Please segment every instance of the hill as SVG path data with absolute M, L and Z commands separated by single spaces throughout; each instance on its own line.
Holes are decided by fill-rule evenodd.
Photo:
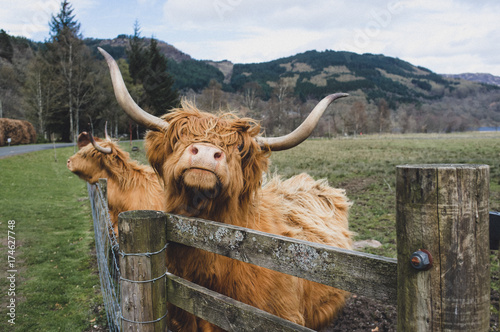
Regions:
M 500 86 L 500 78 L 499 76 L 495 76 L 491 74 L 485 73 L 463 73 L 461 74 L 443 74 L 442 76 L 449 78 L 463 79 L 464 80 L 482 83 Z
M 235 64 L 231 80 L 231 87 L 237 91 L 245 84 L 252 81 L 258 82 L 268 94 L 280 80 L 285 80 L 289 86 L 293 87 L 295 94 L 304 100 L 308 98 L 318 98 L 334 91 L 340 91 L 358 94 L 365 97 L 367 101 L 375 101 L 383 98 L 393 107 L 398 104 L 405 103 L 417 103 L 428 102 L 441 99 L 444 97 L 499 89 L 495 86 L 476 83 L 472 84 L 463 80 L 446 78 L 425 68 L 413 65 L 405 61 L 396 58 L 380 55 L 330 51 L 309 51 L 303 53 L 269 62 L 257 64 Z
M 326 51 L 322 52 L 314 51 L 307 52 L 261 64 L 236 64 L 234 68 L 231 83 L 233 89 L 238 90 L 245 84 L 252 81 L 258 82 L 267 93 L 281 80 L 285 80 L 294 90 L 295 94 L 302 99 L 311 98 L 317 98 L 333 91 L 359 92 L 365 96 L 367 100 L 375 100 L 383 98 L 390 102 L 414 102 L 421 98 L 428 99 L 434 99 L 442 97 L 446 92 L 453 90 L 456 83 L 445 79 L 425 68 L 417 67 L 399 59 L 382 55 L 364 54 L 358 54 L 347 52 Z
M 86 38 L 84 41 L 86 45 L 90 48 L 95 55 L 98 55 L 97 47 L 100 47 L 104 49 L 109 53 L 116 58 L 126 58 L 126 49 L 129 44 L 129 36 L 122 34 L 113 39 L 102 39 Z M 188 60 L 192 60 L 191 56 L 182 52 L 173 46 L 167 43 L 162 41 L 158 41 L 158 47 L 163 54 L 169 59 L 172 59 L 177 62 L 180 62 Z M 151 38 L 144 38 L 144 42 L 146 45 L 150 43 Z

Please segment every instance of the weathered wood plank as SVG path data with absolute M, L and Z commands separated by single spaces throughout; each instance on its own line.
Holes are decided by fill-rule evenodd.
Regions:
M 296 324 L 225 296 L 205 288 L 167 272 L 167 294 L 168 302 L 218 326 L 228 331 L 260 331 L 277 332 L 314 331 L 310 329 Z
M 104 206 L 108 207 L 108 195 L 107 182 L 107 178 L 100 178 L 98 181 L 100 187 L 101 193 L 102 191 L 102 196 L 105 201 L 106 205 Z
M 167 240 L 209 251 L 248 263 L 324 284 L 346 290 L 350 292 L 395 304 L 397 297 L 397 260 L 389 258 L 346 250 L 311 242 L 271 234 L 216 222 L 174 215 L 168 215 L 167 228 Z
M 489 169 L 488 165 L 406 165 L 397 167 L 397 226 L 398 250 L 398 331 L 481 331 L 485 332 L 489 330 L 489 302 L 490 298 L 489 265 L 488 203 Z M 409 260 L 411 254 L 419 249 L 427 249 L 433 257 L 433 267 L 427 271 L 418 271 L 411 267 Z
M 165 281 L 166 265 L 166 253 L 164 249 L 166 244 L 166 214 L 156 211 L 137 210 L 123 212 L 119 214 L 120 263 L 120 289 L 122 320 L 122 331 L 138 331 L 165 332 L 167 321 L 164 317 L 166 312 L 166 285 Z

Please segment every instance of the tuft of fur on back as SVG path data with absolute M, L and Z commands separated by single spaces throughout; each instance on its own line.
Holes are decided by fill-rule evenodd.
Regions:
M 351 205 L 345 194 L 345 190 L 330 187 L 326 179 L 316 181 L 307 174 L 303 173 L 284 181 L 278 176 L 273 176 L 263 187 L 264 196 L 274 196 L 279 198 L 280 213 L 285 216 L 285 223 L 290 229 L 283 235 L 313 242 L 326 244 L 351 250 L 353 233 L 348 230 L 348 212 Z

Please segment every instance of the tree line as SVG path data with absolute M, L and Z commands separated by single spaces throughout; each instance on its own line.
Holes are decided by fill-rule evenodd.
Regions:
M 356 90 L 347 98 L 341 99 L 328 108 L 311 136 L 317 137 L 332 137 L 352 135 L 392 133 L 428 133 L 435 132 L 444 133 L 474 130 L 481 126 L 500 127 L 500 90 L 475 91 L 477 87 L 470 85 L 471 91 L 456 91 L 462 97 L 448 96 L 427 102 L 391 104 L 388 100 L 381 98 L 370 100 Z M 224 85 L 214 79 L 199 93 L 192 90 L 185 93 L 185 97 L 195 102 L 201 109 L 215 113 L 237 110 L 240 115 L 247 116 L 260 121 L 267 136 L 283 135 L 297 128 L 314 107 L 320 98 L 309 97 L 304 100 L 294 92 L 293 81 L 284 77 L 269 86 L 269 92 L 264 91 L 263 87 L 256 81 L 250 81 L 244 84 L 241 89 L 235 92 L 229 92 L 224 89 Z M 459 89 L 469 89 L 465 86 Z

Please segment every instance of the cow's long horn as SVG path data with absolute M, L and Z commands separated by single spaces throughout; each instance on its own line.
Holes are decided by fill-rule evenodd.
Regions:
M 99 145 L 95 140 L 92 134 L 90 133 L 88 133 L 89 138 L 92 145 L 93 145 L 95 149 L 105 154 L 110 154 L 112 151 L 113 150 L 109 147 L 106 148 Z
M 337 94 L 332 94 L 326 97 L 319 102 L 302 124 L 291 133 L 284 136 L 276 137 L 259 137 L 257 140 L 260 145 L 264 148 L 267 146 L 271 151 L 279 151 L 289 149 L 294 147 L 301 143 L 309 137 L 316 126 L 327 107 L 336 99 L 348 96 L 346 93 L 335 93 Z
M 105 138 L 106 140 L 111 141 L 111 139 L 108 134 L 107 129 L 107 120 L 105 123 L 105 130 L 104 128 Z
M 160 131 L 165 130 L 168 126 L 168 122 L 161 119 L 148 113 L 138 106 L 129 94 L 118 66 L 116 62 L 111 55 L 109 55 L 106 51 L 99 47 L 98 48 L 99 52 L 103 55 L 108 65 L 116 98 L 119 104 L 130 117 L 136 122 L 150 129 Z

